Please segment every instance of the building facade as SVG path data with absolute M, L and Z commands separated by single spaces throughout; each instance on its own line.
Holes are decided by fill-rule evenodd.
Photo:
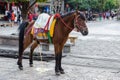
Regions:
M 64 0 L 48 0 L 47 2 L 43 3 L 39 3 L 39 5 L 43 10 L 44 12 L 44 10 L 48 13 L 53 14 L 59 12 L 59 13 L 63 13 L 64 11 Z

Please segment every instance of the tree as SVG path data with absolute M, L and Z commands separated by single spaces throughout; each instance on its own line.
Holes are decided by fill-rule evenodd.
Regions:
M 75 10 L 76 4 L 78 5 L 80 10 L 95 10 L 100 11 L 98 12 L 104 11 L 108 9 L 112 9 L 120 7 L 118 6 L 120 2 L 120 0 L 70 0 L 66 2 L 70 4 L 75 7 L 74 8 Z
M 117 5 L 116 0 L 107 0 L 105 4 L 105 8 L 106 10 L 110 10 L 116 8 Z
M 48 0 L 7 0 L 5 1 L 18 3 L 17 5 L 21 11 L 21 15 L 24 21 L 25 20 L 27 19 L 27 14 L 28 12 L 31 8 L 36 2 L 44 2 Z

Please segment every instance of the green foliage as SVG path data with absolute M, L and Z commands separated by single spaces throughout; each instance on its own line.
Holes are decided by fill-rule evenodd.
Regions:
M 78 8 L 84 10 L 93 9 L 101 11 L 110 10 L 116 8 L 118 8 L 120 4 L 120 0 L 70 0 L 66 2 L 70 3 L 73 7 L 74 6 L 75 9 L 76 5 L 76 4 L 80 7 Z
M 37 0 L 37 2 L 46 2 L 48 0 Z
M 107 0 L 105 4 L 105 9 L 110 9 L 110 10 L 117 7 L 117 5 L 116 0 Z

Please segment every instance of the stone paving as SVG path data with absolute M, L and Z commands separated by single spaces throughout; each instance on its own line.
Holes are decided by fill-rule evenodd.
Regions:
M 120 58 L 119 60 L 120 54 L 120 30 L 120 25 L 119 21 L 111 20 L 107 21 L 95 22 L 88 22 L 87 24 L 89 28 L 89 35 L 87 36 L 81 36 L 81 34 L 80 33 L 72 32 L 71 35 L 74 35 L 79 37 L 77 38 L 75 46 L 74 46 L 71 47 L 71 53 L 68 53 L 66 54 L 67 56 L 63 58 L 62 63 L 62 65 L 65 70 L 66 74 L 60 75 L 61 76 L 56 76 L 54 72 L 54 66 L 55 62 L 54 60 L 49 62 L 34 61 L 34 67 L 29 67 L 28 62 L 29 61 L 28 59 L 24 59 L 23 62 L 24 70 L 22 71 L 20 71 L 17 67 L 16 63 L 17 59 L 0 57 L 0 80 L 120 80 Z M 3 34 L 2 32 L 7 32 L 4 34 L 9 35 L 12 33 L 17 33 L 16 28 L 17 30 L 17 27 L 9 28 L 3 28 L 2 26 L 2 30 L 0 33 Z M 11 32 L 9 33 L 6 31 L 10 30 Z
M 66 74 L 60 75 L 61 76 L 56 76 L 54 72 L 54 62 L 44 62 L 34 61 L 34 67 L 30 68 L 28 64 L 28 60 L 23 60 L 24 69 L 25 70 L 21 71 L 17 68 L 16 62 L 16 59 L 4 58 L 0 58 L 0 80 L 120 80 L 120 73 L 119 69 L 100 68 L 96 67 L 92 67 L 77 65 L 76 64 L 74 65 L 71 64 L 71 65 L 67 63 L 68 64 L 63 63 L 63 66 L 65 70 Z M 83 61 L 81 64 L 84 63 Z M 67 61 L 69 59 L 68 57 Z M 64 58 L 63 61 L 64 63 Z M 80 60 L 79 62 L 81 62 Z

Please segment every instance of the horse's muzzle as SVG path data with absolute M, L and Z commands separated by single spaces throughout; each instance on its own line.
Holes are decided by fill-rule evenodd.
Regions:
M 89 35 L 88 34 L 88 29 L 86 28 L 87 29 L 83 29 L 81 32 L 83 36 Z

